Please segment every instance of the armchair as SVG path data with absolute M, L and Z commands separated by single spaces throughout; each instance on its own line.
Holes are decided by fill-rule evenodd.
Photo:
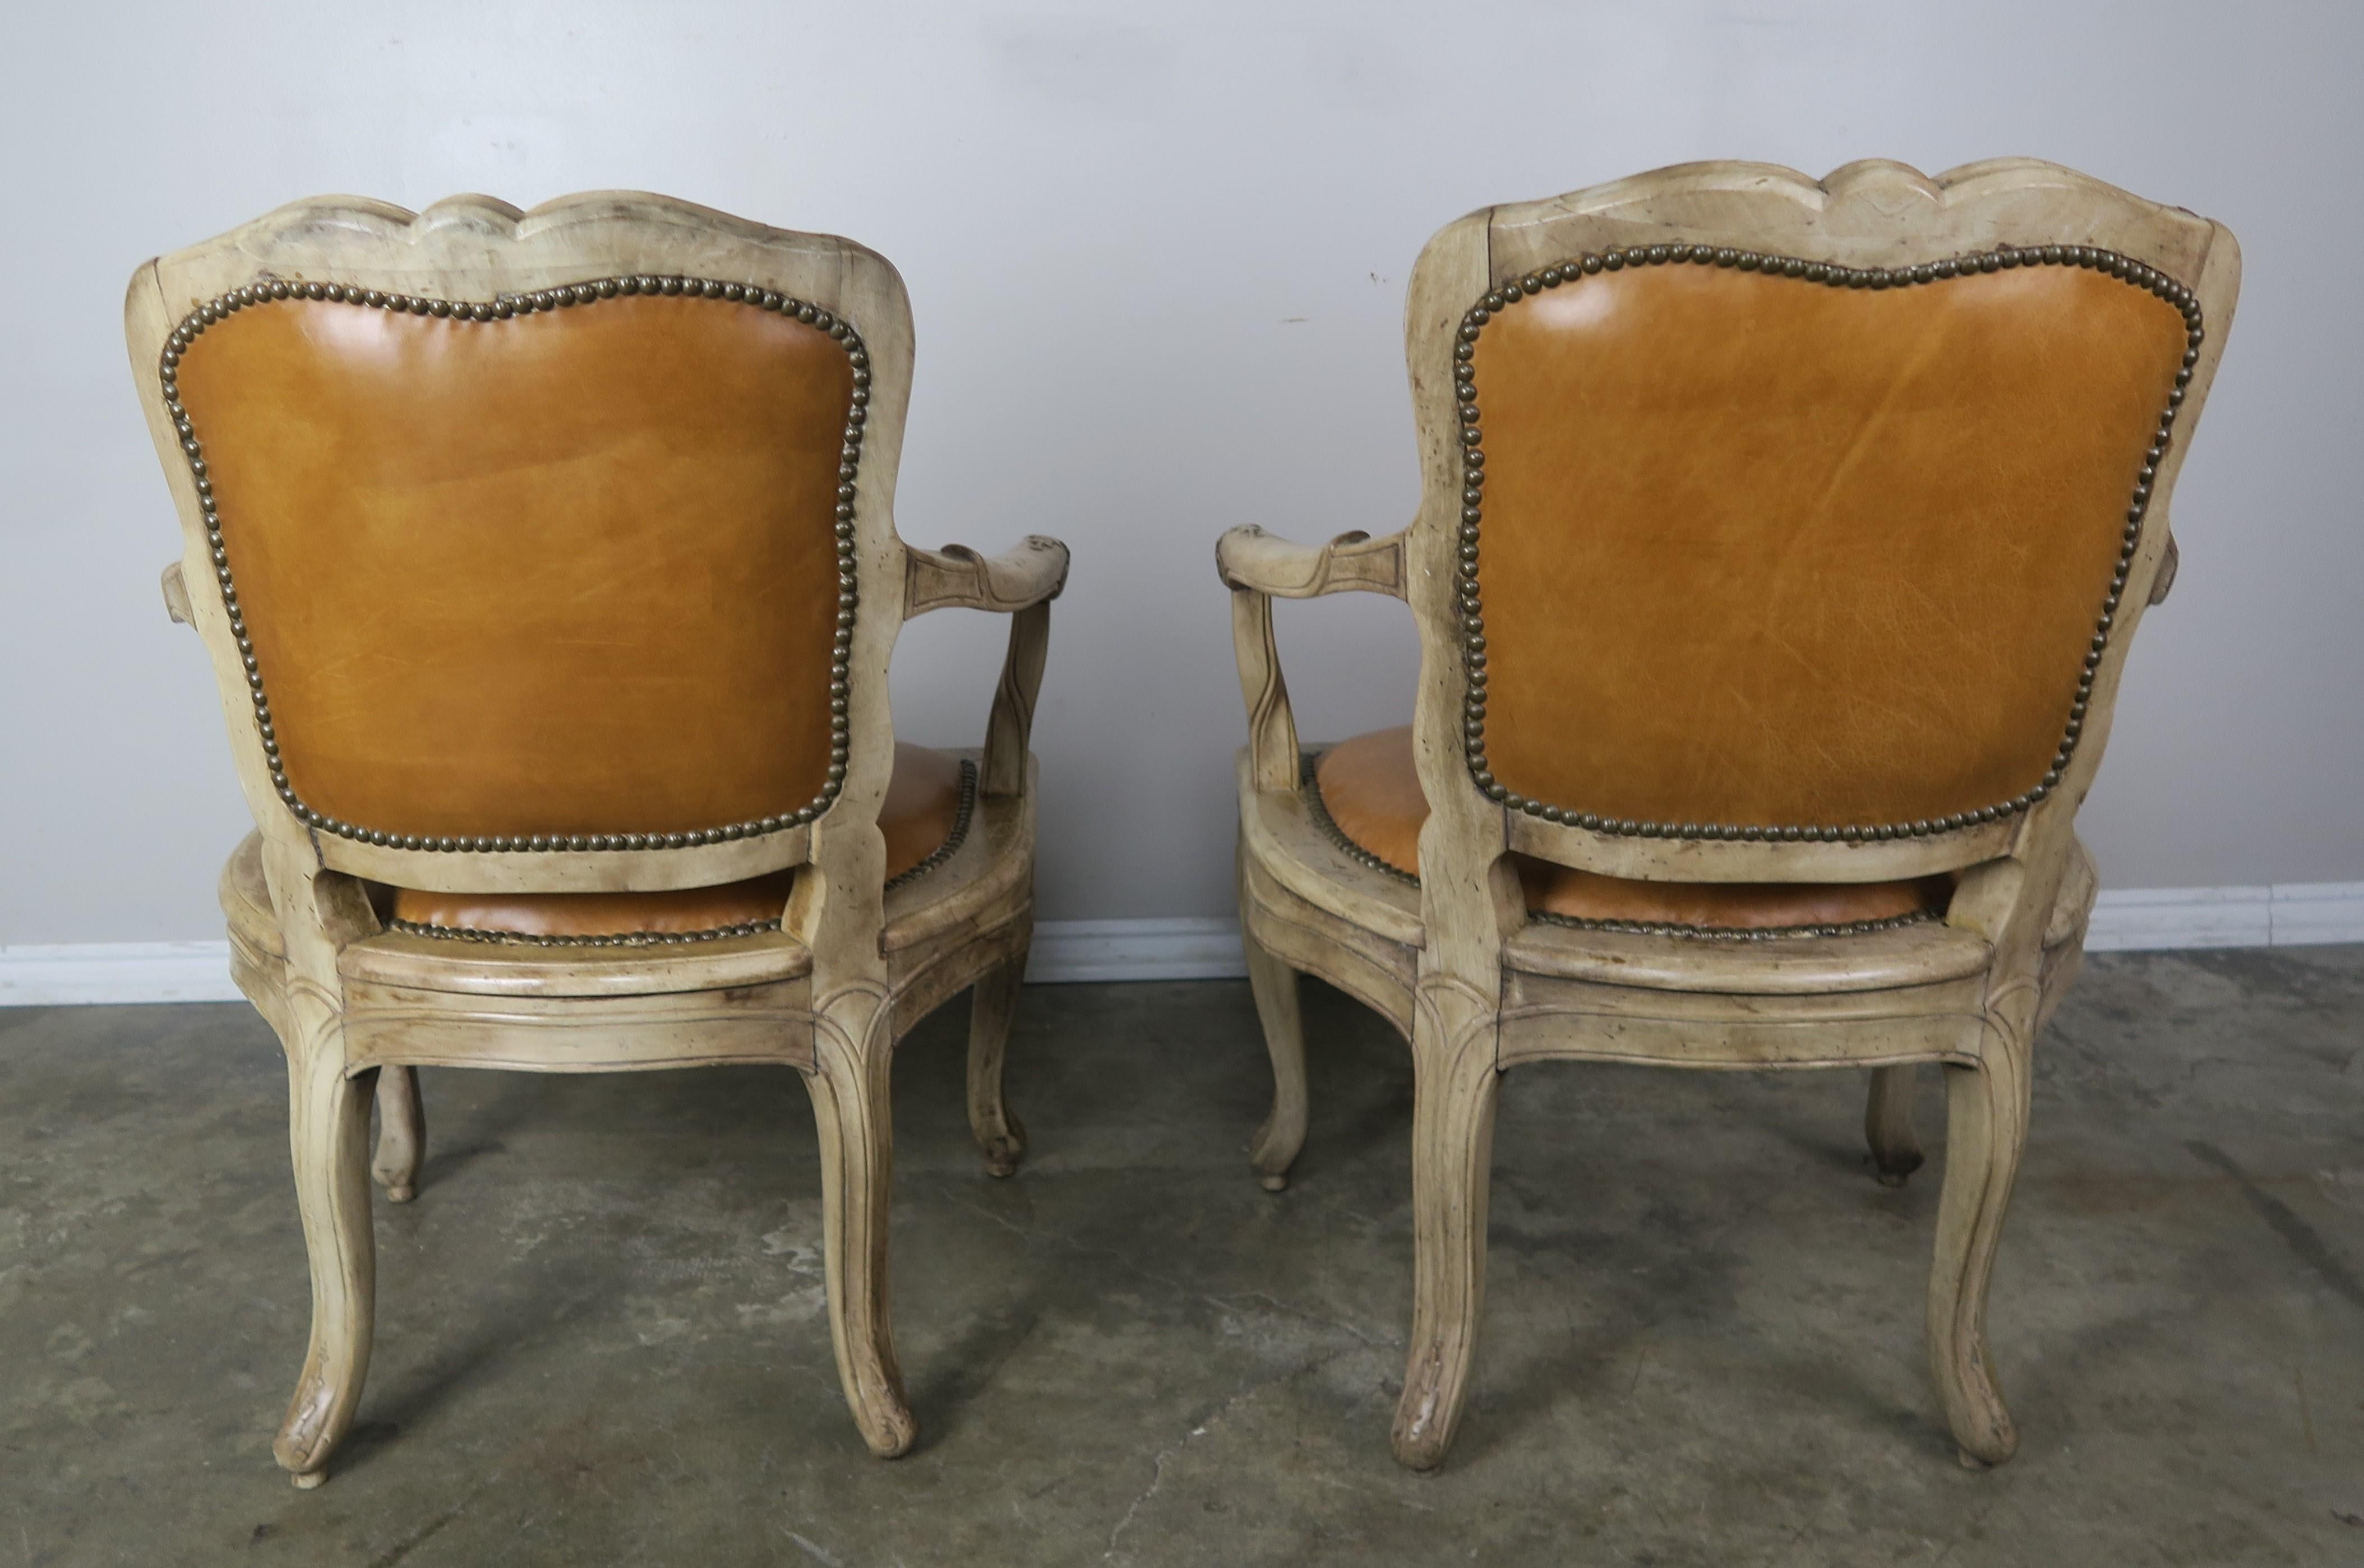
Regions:
M 373 1087 L 382 1114 L 374 1171 L 396 1202 L 412 1197 L 424 1152 L 418 1065 L 593 1073 L 768 1062 L 800 1072 L 820 1134 L 828 1315 L 846 1401 L 869 1448 L 891 1458 L 915 1440 L 887 1318 L 888 1063 L 897 1040 L 931 1008 L 971 987 L 971 1125 L 994 1174 L 1010 1173 L 1025 1141 L 1001 1095 L 1001 1063 L 1030 941 L 1036 783 L 1027 740 L 1067 550 L 1039 537 L 1002 558 L 906 548 L 891 505 L 911 372 L 911 321 L 902 282 L 886 259 L 842 239 L 775 230 L 660 196 L 604 192 L 521 211 L 485 197 L 458 196 L 420 213 L 343 197 L 302 202 L 137 271 L 126 304 L 130 361 L 183 525 L 184 550 L 163 582 L 168 610 L 195 626 L 216 669 L 240 777 L 257 825 L 220 879 L 236 980 L 279 1036 L 289 1063 L 291 1151 L 313 1287 L 309 1349 L 273 1452 L 299 1486 L 318 1485 L 353 1418 L 369 1362 L 374 1299 L 367 1139 Z M 981 753 L 952 754 L 897 742 L 887 706 L 887 660 L 905 618 L 951 606 L 1009 614 L 1010 646 Z
M 2225 228 L 2035 160 L 1998 160 L 1928 178 L 1894 162 L 1849 164 L 1821 182 L 1765 164 L 1698 163 L 1465 217 L 1429 241 L 1410 285 L 1406 342 L 1424 478 L 1419 515 L 1401 533 L 1307 548 L 1236 528 L 1219 543 L 1250 728 L 1239 765 L 1241 919 L 1277 1095 L 1250 1156 L 1266 1188 L 1280 1190 L 1307 1130 L 1298 972 L 1318 974 L 1389 1018 L 1413 1053 L 1414 1311 L 1392 1445 L 1408 1466 L 1441 1463 L 1466 1400 L 1483 1289 L 1491 1127 L 1500 1074 L 1547 1059 L 1729 1069 L 1868 1068 L 1867 1134 L 1880 1179 L 1901 1184 L 1923 1160 L 1911 1123 L 1912 1073 L 1940 1062 L 1948 1088 L 1947 1160 L 1928 1297 L 1929 1356 L 1942 1407 L 1965 1463 L 2002 1463 L 2017 1445 L 1985 1340 L 1987 1283 L 2025 1133 L 2033 1042 L 2077 970 L 2095 881 L 2072 822 L 2099 762 L 2131 633 L 2173 575 L 2167 504 L 2221 350 L 2238 290 L 2239 250 Z M 1351 590 L 1404 598 L 1419 628 L 1422 664 L 1410 728 L 1300 749 L 1272 639 L 1271 600 Z

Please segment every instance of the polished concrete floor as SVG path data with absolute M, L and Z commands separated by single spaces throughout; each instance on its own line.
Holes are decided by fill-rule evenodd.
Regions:
M 1268 1084 L 1243 984 L 1039 986 L 1025 995 L 1010 1078 L 1034 1151 L 1015 1180 L 987 1178 L 963 1127 L 958 1008 L 923 1026 L 898 1062 L 894 1299 L 901 1359 L 924 1434 L 901 1462 L 870 1459 L 842 1408 L 823 1312 L 813 1125 L 794 1074 L 742 1070 L 591 1079 L 428 1073 L 431 1152 L 417 1203 L 378 1207 L 380 1333 L 359 1424 L 329 1486 L 296 1493 L 268 1447 L 300 1356 L 307 1306 L 273 1042 L 243 1006 L 194 1006 L 0 1012 L 0 1566 L 111 1563 L 1258 1564 L 1364 1563 L 2364 1563 L 2364 948 L 2098 957 L 2040 1047 L 2033 1134 L 1993 1291 L 1993 1349 L 2024 1439 L 2016 1462 L 1988 1474 L 1959 1468 L 1924 1372 L 1921 1299 L 1942 1153 L 1901 1192 L 1875 1184 L 1861 1152 L 1859 1079 L 1546 1067 L 1513 1073 L 1502 1096 L 1479 1391 L 1444 1473 L 1405 1473 L 1385 1447 L 1409 1305 L 1409 1062 L 1385 1026 L 1311 985 L 1313 1134 L 1288 1191 L 1264 1194 L 1241 1158 Z M 1943 1142 L 1935 1083 L 1923 1084 L 1924 1136 Z

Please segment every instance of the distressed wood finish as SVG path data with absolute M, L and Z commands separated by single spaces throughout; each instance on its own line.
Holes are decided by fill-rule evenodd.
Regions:
M 288 1057 L 293 1162 L 313 1279 L 311 1346 L 274 1452 L 302 1487 L 318 1485 L 353 1418 L 367 1369 L 373 1306 L 367 1134 L 373 1082 L 380 1121 L 374 1170 L 396 1202 L 413 1195 L 425 1149 L 418 1064 L 582 1073 L 768 1061 L 797 1068 L 809 1086 L 821 1142 L 829 1317 L 846 1399 L 866 1443 L 882 1457 L 904 1452 L 917 1433 L 897 1369 L 887 1310 L 886 1256 L 891 1156 L 888 1070 L 895 1041 L 929 1009 L 976 984 L 970 1100 L 981 1143 L 997 1175 L 1015 1166 L 1023 1137 L 999 1094 L 1000 1067 L 1030 935 L 1035 786 L 1027 741 L 1048 643 L 1048 605 L 1065 584 L 1066 549 L 1038 536 L 1004 557 L 907 549 L 896 533 L 892 503 L 912 362 L 909 311 L 902 282 L 886 260 L 844 239 L 777 230 L 658 195 L 595 192 L 523 211 L 482 196 L 453 197 L 421 213 L 346 197 L 298 202 L 217 239 L 142 265 L 127 295 L 127 334 L 135 377 L 183 524 L 184 557 L 163 573 L 168 613 L 196 627 L 215 667 L 237 767 L 258 828 L 223 873 L 235 979 L 279 1035 Z M 195 488 L 156 371 L 178 320 L 197 304 L 257 282 L 328 282 L 473 302 L 621 273 L 679 274 L 747 284 L 814 303 L 854 326 L 873 373 L 854 519 L 855 568 L 863 594 L 849 661 L 850 755 L 842 793 L 809 826 L 693 847 L 612 851 L 429 852 L 377 846 L 307 828 L 273 788 Z M 877 817 L 893 761 L 886 668 L 899 627 L 909 616 L 956 606 L 1011 615 L 1010 652 L 990 717 L 971 832 L 946 862 L 887 892 Z M 365 895 L 366 883 L 460 892 L 652 891 L 734 881 L 797 867 L 779 933 L 666 947 L 542 947 L 425 938 L 383 929 Z
M 2239 250 L 2224 227 L 2032 159 L 1973 164 L 1930 179 L 1895 162 L 1857 162 L 1819 182 L 1775 166 L 1724 162 L 1681 166 L 1548 200 L 1482 210 L 1441 230 L 1422 252 L 1410 288 L 1406 339 L 1424 484 L 1417 518 L 1399 534 L 1300 547 L 1244 526 L 1219 543 L 1250 735 L 1240 759 L 1240 906 L 1252 983 L 1276 1071 L 1276 1103 L 1250 1156 L 1266 1186 L 1278 1190 L 1304 1136 L 1304 1072 L 1293 971 L 1320 974 L 1388 1017 L 1412 1047 L 1415 1295 L 1406 1378 L 1393 1429 L 1398 1458 L 1422 1469 L 1442 1462 L 1465 1401 L 1482 1293 L 1489 1153 L 1497 1077 L 1516 1063 L 1563 1058 L 1724 1068 L 1869 1068 L 1866 1131 L 1881 1179 L 1900 1183 L 1921 1159 L 1910 1116 L 1914 1064 L 1942 1062 L 1948 1090 L 1949 1151 L 1929 1295 L 1929 1346 L 1942 1407 L 1968 1463 L 2000 1463 L 2017 1444 L 1984 1341 L 1986 1286 L 2025 1129 L 2031 1045 L 2078 967 L 2094 879 L 2071 824 L 2102 756 L 2123 662 L 2144 606 L 2162 599 L 2175 570 L 2169 499 L 2232 321 Z M 1461 503 L 1452 347 L 1465 310 L 1489 289 L 1585 252 L 1682 241 L 1891 268 L 2007 244 L 2102 246 L 2167 272 L 2196 294 L 2208 325 L 2094 684 L 2080 743 L 2054 793 L 2024 815 L 1924 837 L 1855 842 L 1691 840 L 1616 836 L 1507 810 L 1479 791 L 1464 761 L 1464 669 L 1454 603 Z M 1302 757 L 1272 633 L 1271 601 L 1355 590 L 1394 594 L 1411 606 L 1422 644 L 1413 741 L 1428 806 L 1418 885 L 1356 861 L 1315 824 L 1299 793 Z M 1690 881 L 1869 882 L 1957 871 L 1963 876 L 1944 922 L 1863 935 L 1728 942 L 1581 929 L 1527 919 L 1508 857 L 1512 851 L 1619 877 Z

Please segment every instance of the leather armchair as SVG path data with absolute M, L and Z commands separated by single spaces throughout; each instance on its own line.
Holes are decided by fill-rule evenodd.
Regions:
M 1035 782 L 1028 739 L 1066 549 L 1040 537 L 1000 558 L 904 546 L 890 506 L 912 363 L 909 300 L 890 263 L 844 239 L 775 230 L 660 196 L 598 193 L 522 211 L 464 196 L 418 213 L 338 197 L 299 203 L 138 270 L 126 304 L 131 362 L 184 527 L 184 555 L 164 576 L 168 610 L 197 629 L 217 673 L 240 779 L 257 824 L 221 877 L 235 975 L 286 1050 L 295 1175 L 313 1279 L 311 1342 L 273 1452 L 301 1487 L 319 1484 L 362 1397 L 374 1314 L 367 1139 L 372 1092 L 384 1114 L 374 1171 L 396 1202 L 413 1196 L 425 1148 L 418 1065 L 592 1073 L 764 1062 L 796 1068 L 810 1090 L 820 1141 L 829 1318 L 846 1400 L 868 1446 L 893 1457 L 915 1439 L 887 1321 L 888 1065 L 897 1040 L 938 1004 L 972 988 L 969 1096 L 973 1129 L 994 1174 L 1014 1170 L 1024 1136 L 1002 1098 L 1000 1068 L 1031 937 Z M 1010 647 L 980 752 L 953 754 L 898 742 L 888 723 L 886 664 L 903 620 L 944 606 L 1009 614 Z
M 2238 295 L 2239 250 L 2224 227 L 2034 160 L 2001 160 L 1928 178 L 1894 162 L 1853 163 L 1820 182 L 1764 164 L 1700 163 L 1468 216 L 1429 241 L 1410 286 L 1406 343 L 1424 477 L 1419 515 L 1399 534 L 1300 547 L 1242 527 L 1219 543 L 1250 731 L 1239 762 L 1240 915 L 1277 1092 L 1250 1158 L 1267 1189 L 1280 1190 L 1307 1129 L 1298 972 L 1316 973 L 1388 1017 L 1414 1057 L 1415 1304 L 1393 1447 L 1414 1468 L 1441 1463 L 1465 1403 L 1482 1293 L 1492 1116 L 1501 1073 L 1539 1060 L 1870 1072 L 1866 1127 L 1880 1179 L 1901 1184 L 1922 1161 L 1910 1117 L 1915 1065 L 1943 1064 L 1949 1150 L 1927 1306 L 1932 1368 L 1945 1416 L 1968 1463 L 2001 1463 L 2017 1445 L 1985 1340 L 1986 1284 L 2024 1137 L 2034 1040 L 2076 971 L 2096 882 L 2072 823 L 2099 761 L 2128 642 L 2174 572 L 2167 506 Z M 1271 600 L 1354 590 L 1404 598 L 1422 640 L 1420 681 L 1408 728 L 1301 748 L 1272 639 Z

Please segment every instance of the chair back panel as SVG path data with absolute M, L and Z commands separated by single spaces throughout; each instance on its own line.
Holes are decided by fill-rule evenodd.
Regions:
M 2079 687 L 2120 576 L 2150 448 L 2187 353 L 2185 317 L 2150 290 L 2089 264 L 2027 264 L 1874 289 L 1721 264 L 1700 259 L 1583 271 L 1494 311 L 1476 330 L 1463 436 L 1483 476 L 1462 498 L 1478 528 L 1477 585 L 1484 643 L 1479 762 L 1510 794 L 1615 824 L 1737 825 L 1912 825 L 2004 806 L 2051 781 L 2082 715 Z
M 376 839 L 677 834 L 778 818 L 820 801 L 831 770 L 831 661 L 842 606 L 837 523 L 860 421 L 847 344 L 821 328 L 753 301 L 615 291 L 557 308 L 507 310 L 490 320 L 305 297 L 259 300 L 205 328 L 181 356 L 178 390 L 218 508 L 221 540 L 290 791 L 301 805 Z

